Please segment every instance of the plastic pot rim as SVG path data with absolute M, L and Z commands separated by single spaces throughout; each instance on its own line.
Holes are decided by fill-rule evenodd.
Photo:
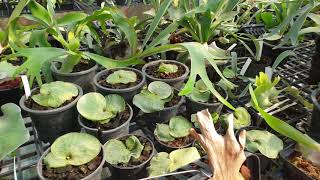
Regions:
M 142 79 L 140 83 L 132 87 L 121 89 L 116 89 L 108 88 L 103 86 L 98 83 L 98 79 L 103 75 L 107 73 L 110 70 L 106 69 L 96 74 L 93 79 L 94 85 L 99 88 L 110 92 L 116 92 L 121 93 L 130 92 L 140 88 L 145 84 L 146 78 L 144 74 L 140 71 L 134 68 L 124 67 L 120 67 L 122 68 L 114 68 L 111 70 L 127 70 L 132 71 L 141 75 L 142 77 Z
M 127 125 L 132 119 L 133 115 L 133 111 L 131 106 L 127 103 L 127 107 L 128 106 L 130 111 L 130 115 L 127 121 L 124 122 L 124 123 L 117 127 L 109 130 L 100 131 L 103 133 L 111 133 L 116 131 Z M 78 116 L 78 121 L 79 125 L 85 129 L 89 129 L 87 130 L 98 132 L 98 129 L 96 128 L 92 128 L 88 127 L 82 123 L 81 117 L 82 117 L 80 113 Z
M 73 76 L 78 76 L 87 74 L 98 69 L 98 66 L 96 62 L 95 61 L 95 65 L 89 69 L 83 71 L 71 73 L 63 73 L 59 72 L 56 66 L 58 62 L 52 62 L 50 67 L 51 71 L 59 75 L 72 77 Z
M 24 94 L 21 98 L 19 102 L 19 104 L 21 108 L 29 113 L 40 114 L 53 114 L 67 110 L 72 107 L 75 106 L 78 101 L 83 94 L 83 91 L 81 87 L 73 83 L 71 84 L 75 85 L 78 89 L 78 95 L 76 99 L 75 99 L 70 103 L 66 105 L 55 109 L 47 110 L 37 110 L 31 109 L 26 106 L 25 105 L 26 96 Z M 38 87 L 35 88 L 31 90 L 31 95 L 32 93 L 32 92 L 40 88 Z
M 161 81 L 168 82 L 168 83 L 182 80 L 186 79 L 189 73 L 189 67 L 184 64 L 180 62 L 173 60 L 155 60 L 157 61 L 152 61 L 146 64 L 142 67 L 142 73 L 148 78 L 154 81 Z M 162 62 L 166 62 L 180 65 L 185 68 L 185 73 L 182 75 L 178 77 L 169 79 L 163 79 L 154 77 L 146 73 L 146 69 L 151 66 L 161 63 Z

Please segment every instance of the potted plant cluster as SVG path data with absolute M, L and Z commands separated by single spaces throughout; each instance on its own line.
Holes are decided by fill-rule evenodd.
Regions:
M 59 4 L 55 1 L 21 0 L 17 5 L 7 23 L 0 31 L 0 102 L 3 114 L 0 118 L 0 140 L 12 140 L 12 144 L 0 144 L 0 161 L 29 139 L 18 107 L 7 102 L 18 103 L 31 119 L 40 141 L 50 145 L 38 161 L 37 172 L 40 179 L 101 179 L 102 167 L 108 167 L 111 171 L 111 176 L 116 179 L 155 178 L 178 170 L 204 156 L 211 169 L 211 179 L 250 179 L 250 175 L 260 174 L 260 170 L 247 165 L 246 154 L 252 153 L 260 159 L 261 173 L 272 173 L 279 168 L 284 174 L 299 173 L 296 177 L 318 179 L 320 174 L 318 155 L 320 147 L 316 141 L 319 137 L 320 99 L 317 77 L 319 70 L 319 34 L 308 35 L 320 32 L 320 2 L 300 0 L 293 4 L 290 0 L 267 2 L 231 1 L 215 0 L 203 1 L 199 0 L 189 1 L 153 0 L 138 10 L 129 5 L 120 8 L 111 3 L 98 3 L 102 7 L 89 13 L 84 11 L 56 14 Z M 299 110 L 287 109 L 294 105 L 300 106 L 303 116 L 296 121 L 288 120 L 297 113 L 292 111 L 292 116 L 280 116 L 277 112 Z M 305 79 L 290 82 L 306 71 L 310 70 L 308 85 Z M 300 54 L 306 47 L 310 48 L 316 42 L 315 54 Z M 279 161 L 285 163 L 271 163 L 272 169 L 263 164 L 267 161 Z M 137 135 L 136 129 L 141 130 L 144 135 Z M 26 7 L 31 14 L 23 14 Z M 294 142 L 296 146 L 288 146 L 289 142 Z M 23 88 L 26 95 L 20 94 Z M 119 1 L 115 4 L 127 4 Z M 263 28 L 262 32 L 254 28 Z M 295 68 L 302 70 L 298 73 Z M 312 58 L 312 62 L 305 62 Z
M 184 148 L 191 146 L 194 140 L 193 139 L 190 135 L 189 131 L 192 127 L 192 123 L 183 117 L 181 116 L 175 116 L 170 119 L 169 124 L 157 124 L 154 133 L 156 140 L 160 143 L 163 148 L 164 149 L 161 150 L 170 152 L 173 150 Z

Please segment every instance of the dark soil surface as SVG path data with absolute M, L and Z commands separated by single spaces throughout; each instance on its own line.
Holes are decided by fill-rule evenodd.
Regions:
M 177 148 L 182 147 L 188 145 L 192 143 L 194 139 L 190 136 L 185 136 L 187 137 L 177 138 L 173 141 L 165 142 L 161 141 L 161 143 L 165 144 L 166 146 L 171 147 Z
M 101 163 L 102 159 L 102 154 L 101 152 L 98 156 L 89 162 L 83 165 L 77 166 L 68 165 L 68 166 L 60 168 L 49 168 L 44 165 L 42 171 L 44 177 L 51 180 L 62 180 L 60 179 L 67 180 L 72 180 L 81 179 L 88 176 L 89 175 L 97 169 Z
M 31 96 L 27 99 L 26 99 L 24 103 L 25 103 L 25 106 L 31 109 L 36 110 L 50 110 L 59 108 L 65 106 L 74 101 L 77 97 L 78 96 L 73 97 L 72 99 L 65 102 L 60 106 L 56 108 L 42 106 L 36 103 L 31 97 L 33 95 L 39 94 L 40 93 L 40 89 L 36 89 L 36 90 L 32 92 Z
M 122 112 L 117 114 L 117 116 L 111 119 L 108 123 L 102 124 L 96 121 L 91 121 L 86 119 L 82 117 L 81 119 L 84 125 L 88 127 L 93 128 L 99 129 L 103 131 L 104 131 L 116 128 L 120 126 L 126 122 L 129 119 L 130 115 L 130 110 L 128 106 L 127 105 L 125 111 Z
M 182 65 L 175 63 L 171 63 L 170 61 L 170 64 L 174 64 L 178 66 L 178 71 L 174 73 L 164 73 L 158 72 L 158 69 L 160 65 L 160 63 L 152 66 L 147 67 L 146 69 L 146 73 L 151 76 L 155 78 L 162 79 L 171 79 L 181 77 L 186 71 L 186 70 Z
M 179 96 L 177 91 L 174 91 L 174 94 L 172 99 L 171 100 L 171 101 L 165 103 L 165 107 L 171 107 L 176 105 L 180 102 L 181 98 L 181 96 Z
M 320 180 L 320 169 L 310 161 L 303 158 L 300 153 L 295 152 L 289 160 L 291 163 L 307 174 L 313 178 L 313 179 Z
M 296 106 L 292 106 L 288 108 L 283 111 L 280 112 L 275 114 L 275 116 L 281 119 L 287 120 L 291 120 L 296 118 L 300 118 L 305 115 L 305 111 L 303 107 Z
M 80 61 L 79 63 L 74 66 L 72 73 L 74 73 L 84 71 L 89 69 L 95 66 L 95 63 L 92 61 Z
M 19 78 L 15 78 L 17 79 L 5 81 L 1 83 L 0 84 L 0 90 L 12 89 L 16 88 L 20 85 L 21 81 L 21 79 Z
M 142 81 L 142 77 L 141 74 L 137 73 L 136 72 L 137 78 L 138 79 L 134 82 L 126 84 L 120 83 L 115 84 L 111 84 L 107 83 L 107 81 L 106 80 L 109 75 L 118 70 L 116 69 L 112 70 L 110 70 L 105 74 L 100 77 L 100 79 L 98 79 L 98 82 L 101 86 L 112 89 L 124 89 L 133 87 L 137 85 Z
M 150 156 L 151 156 L 153 151 L 152 144 L 146 139 L 140 136 L 137 136 L 137 137 L 142 145 L 144 146 L 144 148 L 139 158 L 135 159 L 136 158 L 131 157 L 130 161 L 127 163 L 121 163 L 117 164 L 117 166 L 122 167 L 131 167 L 139 165 L 148 160 Z M 119 139 L 125 143 L 126 138 L 130 136 L 126 136 L 126 137 Z
M 172 33 L 169 38 L 170 44 L 173 44 L 180 43 L 184 42 L 184 40 L 182 36 L 174 33 Z

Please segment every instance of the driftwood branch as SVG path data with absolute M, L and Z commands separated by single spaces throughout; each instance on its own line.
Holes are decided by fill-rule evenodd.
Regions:
M 246 131 L 242 131 L 239 136 L 239 143 L 237 140 L 234 133 L 233 126 L 233 115 L 228 115 L 228 121 L 229 125 L 226 133 L 223 137 L 216 132 L 210 113 L 206 109 L 197 113 L 196 118 L 200 126 L 201 132 L 203 134 L 199 134 L 193 129 L 191 129 L 191 134 L 201 145 L 207 153 L 210 164 L 213 171 L 213 176 L 210 180 L 240 180 L 244 179 L 244 178 L 239 171 L 246 158 L 244 152 L 246 136 Z

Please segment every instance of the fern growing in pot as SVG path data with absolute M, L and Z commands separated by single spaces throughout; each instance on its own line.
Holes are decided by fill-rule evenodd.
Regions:
M 79 100 L 83 93 L 81 88 L 77 85 L 70 83 L 58 81 L 44 84 L 40 87 L 31 90 L 31 97 L 22 96 L 19 103 L 21 108 L 25 111 L 28 112 L 34 124 L 36 129 L 39 134 L 39 139 L 43 141 L 52 143 L 56 138 L 68 132 L 80 130 L 76 120 L 77 116 L 76 104 L 78 100 Z
M 79 113 L 78 121 L 80 125 L 86 132 L 95 136 L 100 139 L 104 143 L 109 139 L 118 137 L 129 133 L 129 125 L 133 115 L 133 112 L 131 106 L 125 102 L 125 101 L 120 95 L 114 94 L 110 94 L 104 97 L 104 96 L 100 94 L 95 92 L 91 92 L 86 94 L 80 98 L 77 104 L 77 108 Z
M 61 136 L 54 141 L 50 148 L 46 150 L 39 160 L 37 164 L 37 170 L 38 176 L 41 180 L 50 179 L 70 179 L 93 180 L 100 180 L 103 166 L 105 162 L 105 157 L 106 155 L 102 146 L 98 139 L 93 136 L 88 134 L 82 133 L 73 132 Z
M 94 78 L 94 83 L 96 87 L 98 92 L 104 95 L 111 94 L 117 94 L 122 96 L 127 102 L 131 103 L 133 98 L 135 94 L 139 93 L 145 84 L 146 79 L 142 72 L 136 69 L 126 67 L 128 68 L 116 68 L 108 70 L 104 70 L 98 73 Z
M 130 135 L 123 136 L 116 139 L 112 139 L 104 144 L 104 152 L 109 155 L 106 157 L 106 161 L 111 169 L 113 175 L 124 178 L 125 177 L 131 177 L 141 172 L 151 159 L 155 151 L 154 145 L 151 140 L 143 136 L 135 135 L 130 134 Z
M 168 124 L 158 124 L 156 125 L 156 129 L 154 131 L 155 138 L 158 142 L 162 148 L 162 151 L 170 152 L 174 150 L 189 147 L 193 143 L 194 139 L 190 136 L 189 131 L 192 127 L 192 123 L 183 117 L 181 116 L 175 116 L 170 119 L 170 120 Z
M 174 89 L 168 84 L 164 82 L 160 81 L 154 81 L 147 86 L 142 89 L 140 93 L 134 96 L 133 100 L 133 104 L 139 108 L 143 113 L 142 118 L 149 122 L 148 124 L 154 129 L 156 123 L 160 123 L 168 121 L 169 119 L 177 114 L 179 106 L 183 103 L 184 97 L 178 95 L 178 91 Z

